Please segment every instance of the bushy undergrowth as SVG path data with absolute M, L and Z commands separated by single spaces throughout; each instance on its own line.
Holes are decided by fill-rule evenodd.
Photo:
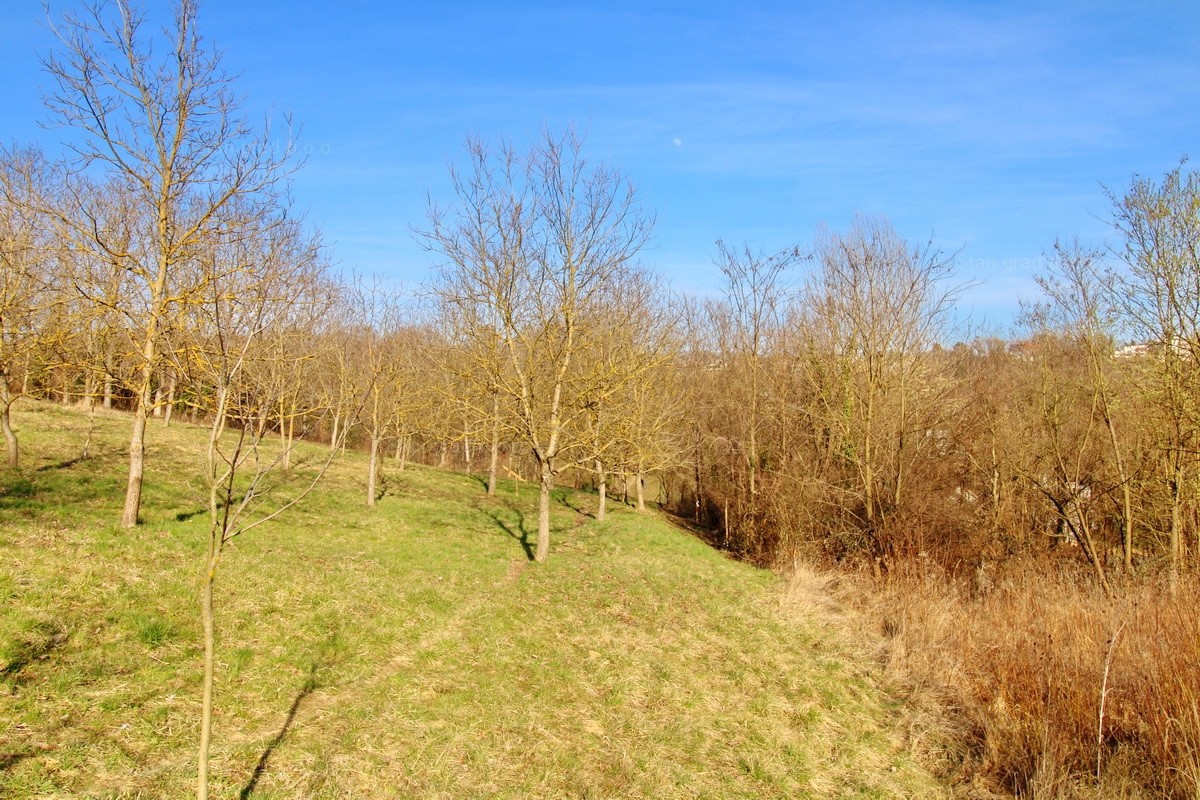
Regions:
M 1017 564 L 983 582 L 958 582 L 918 567 L 893 572 L 883 581 L 857 577 L 840 579 L 838 593 L 851 609 L 879 627 L 888 676 L 907 701 L 910 745 L 964 797 L 1013 796 L 1035 798 L 1200 798 L 1200 616 L 1200 579 L 1183 580 L 1174 594 L 1154 581 L 1133 582 L 1117 587 L 1115 597 L 1107 598 L 1087 576 L 1044 562 Z

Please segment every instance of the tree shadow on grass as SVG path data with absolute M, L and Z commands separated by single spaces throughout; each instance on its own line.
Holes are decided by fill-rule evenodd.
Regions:
M 561 498 L 559 498 L 563 505 L 578 514 L 585 517 L 596 518 L 596 512 L 585 510 L 581 504 L 573 502 L 570 497 L 564 494 Z
M 509 536 L 520 543 L 528 560 L 533 561 L 535 556 L 533 547 L 530 541 L 530 534 L 525 524 L 525 516 L 523 512 L 517 509 L 512 509 L 517 517 L 517 522 L 515 527 L 504 520 L 499 510 L 490 510 L 485 512 L 496 524 L 502 530 Z
M 311 664 L 307 678 L 291 704 L 282 726 L 263 751 L 248 782 L 242 789 L 239 795 L 239 800 L 250 798 L 262 776 L 266 772 L 273 754 L 282 743 L 288 734 L 302 704 L 315 691 L 321 687 L 320 675 L 321 671 L 333 665 L 337 659 L 339 635 L 335 630 L 321 646 L 317 656 Z
M 4 753 L 0 753 L 0 772 L 6 771 L 14 767 L 22 761 L 36 755 L 35 751 L 21 751 L 23 752 Z

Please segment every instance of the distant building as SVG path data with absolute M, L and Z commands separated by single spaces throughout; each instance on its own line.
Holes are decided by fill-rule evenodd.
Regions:
M 1114 356 L 1118 358 L 1126 358 L 1139 357 L 1149 355 L 1152 351 L 1151 345 L 1144 343 L 1132 343 L 1116 349 Z

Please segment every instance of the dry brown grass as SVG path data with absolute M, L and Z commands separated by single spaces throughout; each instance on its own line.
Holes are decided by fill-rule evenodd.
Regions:
M 1042 563 L 1015 565 L 992 577 L 986 590 L 916 567 L 876 582 L 863 577 L 839 578 L 834 591 L 877 645 L 891 683 L 907 707 L 905 730 L 910 748 L 963 797 L 1016 796 L 1034 798 L 1199 798 L 1200 783 L 1200 579 L 1184 580 L 1174 596 L 1152 580 L 1126 584 L 1110 600 L 1084 575 Z

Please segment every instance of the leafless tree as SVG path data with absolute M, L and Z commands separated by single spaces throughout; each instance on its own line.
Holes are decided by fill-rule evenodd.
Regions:
M 494 146 L 476 139 L 468 140 L 468 169 L 452 171 L 456 200 L 448 209 L 430 203 L 428 230 L 422 234 L 429 247 L 445 256 L 434 291 L 456 309 L 455 318 L 464 321 L 464 331 L 479 344 L 479 352 L 503 354 L 503 369 L 495 368 L 491 377 L 515 408 L 516 434 L 530 449 L 537 465 L 541 490 L 536 561 L 547 558 L 550 540 L 550 492 L 556 476 L 579 445 L 570 435 L 587 413 L 583 388 L 591 378 L 579 368 L 587 353 L 602 340 L 605 330 L 588 324 L 588 313 L 608 286 L 621 284 L 634 269 L 632 261 L 647 241 L 653 223 L 627 179 L 614 168 L 590 163 L 583 155 L 582 139 L 572 130 L 559 137 L 545 132 L 525 156 L 508 145 Z
M 175 8 L 174 22 L 156 48 L 144 13 L 127 0 L 103 0 L 52 25 L 59 47 L 44 62 L 53 86 L 44 98 L 54 123 L 78 133 L 69 141 L 77 171 L 95 174 L 97 170 L 129 197 L 135 240 L 115 236 L 101 221 L 93 192 L 76 192 L 59 209 L 62 221 L 105 260 L 118 260 L 136 281 L 137 296 L 126 301 L 137 308 L 138 367 L 131 384 L 137 399 L 130 442 L 130 465 L 122 524 L 129 528 L 137 523 L 144 469 L 146 421 L 154 402 L 154 379 L 162 363 L 161 339 L 164 328 L 197 288 L 184 283 L 180 267 L 231 218 L 222 212 L 234 202 L 241 206 L 239 218 L 272 214 L 291 153 L 291 145 L 271 141 L 269 127 L 254 129 L 241 114 L 231 76 L 223 70 L 221 54 L 201 38 L 196 0 L 181 0 Z

